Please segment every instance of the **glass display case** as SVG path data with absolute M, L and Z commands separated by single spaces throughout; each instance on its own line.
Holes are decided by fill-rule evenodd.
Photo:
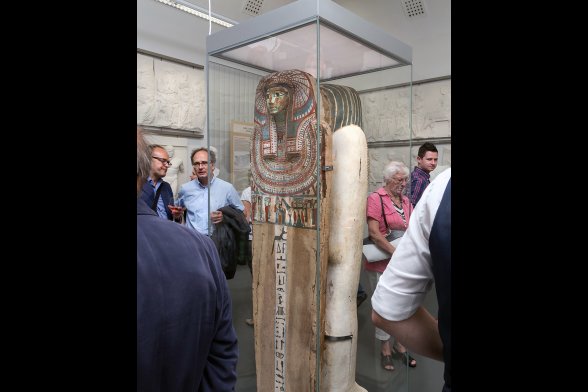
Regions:
M 328 254 L 331 229 L 329 211 L 331 201 L 346 195 L 331 193 L 329 176 L 333 174 L 331 134 L 347 124 L 356 124 L 364 132 L 367 145 L 367 187 L 358 204 L 364 203 L 369 192 L 382 185 L 381 175 L 384 164 L 391 159 L 403 160 L 410 169 L 415 163 L 411 156 L 412 96 L 412 48 L 330 0 L 299 0 L 207 37 L 207 144 L 217 151 L 218 177 L 232 183 L 240 194 L 251 185 L 253 240 L 253 274 L 246 287 L 230 285 L 235 298 L 250 298 L 251 304 L 247 311 L 233 308 L 234 323 L 245 327 L 237 327 L 240 347 L 238 391 L 302 391 L 357 390 L 344 382 L 347 377 L 369 391 L 408 390 L 409 367 L 398 358 L 395 372 L 384 371 L 380 364 L 380 349 L 374 335 L 369 306 L 355 310 L 356 275 L 351 277 L 353 310 L 335 316 L 356 326 L 351 335 L 329 333 L 328 272 Z M 328 352 L 331 345 L 347 344 L 350 366 L 345 369 L 335 368 Z M 287 98 L 290 106 L 281 117 L 272 103 Z M 255 324 L 253 330 L 241 322 L 252 314 Z M 361 228 L 364 236 L 366 232 L 364 215 Z

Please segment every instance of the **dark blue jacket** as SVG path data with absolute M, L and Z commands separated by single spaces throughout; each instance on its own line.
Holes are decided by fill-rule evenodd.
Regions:
M 213 241 L 206 236 L 179 224 L 161 219 L 139 198 L 137 204 L 137 390 L 142 392 L 233 391 L 236 381 L 236 368 L 238 356 L 237 336 L 232 324 L 232 308 L 229 290 Z
M 211 237 L 217 249 L 221 263 L 226 279 L 233 279 L 237 268 L 237 264 L 244 265 L 251 265 L 252 259 L 251 247 L 248 247 L 249 239 L 250 225 L 242 211 L 231 206 L 226 206 L 219 209 L 223 214 L 223 219 L 221 223 L 215 225 L 215 229 Z
M 433 271 L 438 302 L 438 324 L 440 336 L 443 343 L 443 354 L 445 367 L 444 372 L 445 383 L 442 392 L 451 392 L 451 298 L 451 233 L 451 178 L 448 183 L 433 222 L 429 239 L 429 244 L 431 255 Z
M 173 192 L 169 183 L 162 181 L 161 188 L 160 196 L 163 200 L 168 220 L 172 220 L 173 218 L 171 211 L 167 206 L 169 205 L 173 205 Z M 140 197 L 147 204 L 150 208 L 153 204 L 155 193 L 153 186 L 146 181 L 142 189 Z

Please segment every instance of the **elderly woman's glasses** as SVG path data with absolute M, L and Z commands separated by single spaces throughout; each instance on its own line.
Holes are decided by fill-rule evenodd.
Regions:
M 408 177 L 400 177 L 402 178 L 393 177 L 392 180 L 393 180 L 397 183 L 407 183 L 408 181 Z

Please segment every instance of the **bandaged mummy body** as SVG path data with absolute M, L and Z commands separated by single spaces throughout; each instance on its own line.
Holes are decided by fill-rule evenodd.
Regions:
M 255 126 L 251 142 L 253 234 L 253 285 L 257 387 L 258 391 L 315 391 L 366 391 L 354 381 L 357 344 L 357 315 L 356 296 L 360 270 L 361 248 L 367 190 L 367 143 L 361 127 L 361 105 L 357 92 L 349 87 L 321 83 L 319 98 L 316 82 L 310 74 L 297 70 L 271 73 L 260 81 L 256 90 L 255 111 Z M 317 357 L 320 380 L 317 376 Z

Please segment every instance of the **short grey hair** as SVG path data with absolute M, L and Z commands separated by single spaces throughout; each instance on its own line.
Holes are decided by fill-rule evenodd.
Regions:
M 404 177 L 408 177 L 409 173 L 409 169 L 403 162 L 397 161 L 390 161 L 383 170 L 383 180 L 386 185 L 396 174 L 401 173 Z

